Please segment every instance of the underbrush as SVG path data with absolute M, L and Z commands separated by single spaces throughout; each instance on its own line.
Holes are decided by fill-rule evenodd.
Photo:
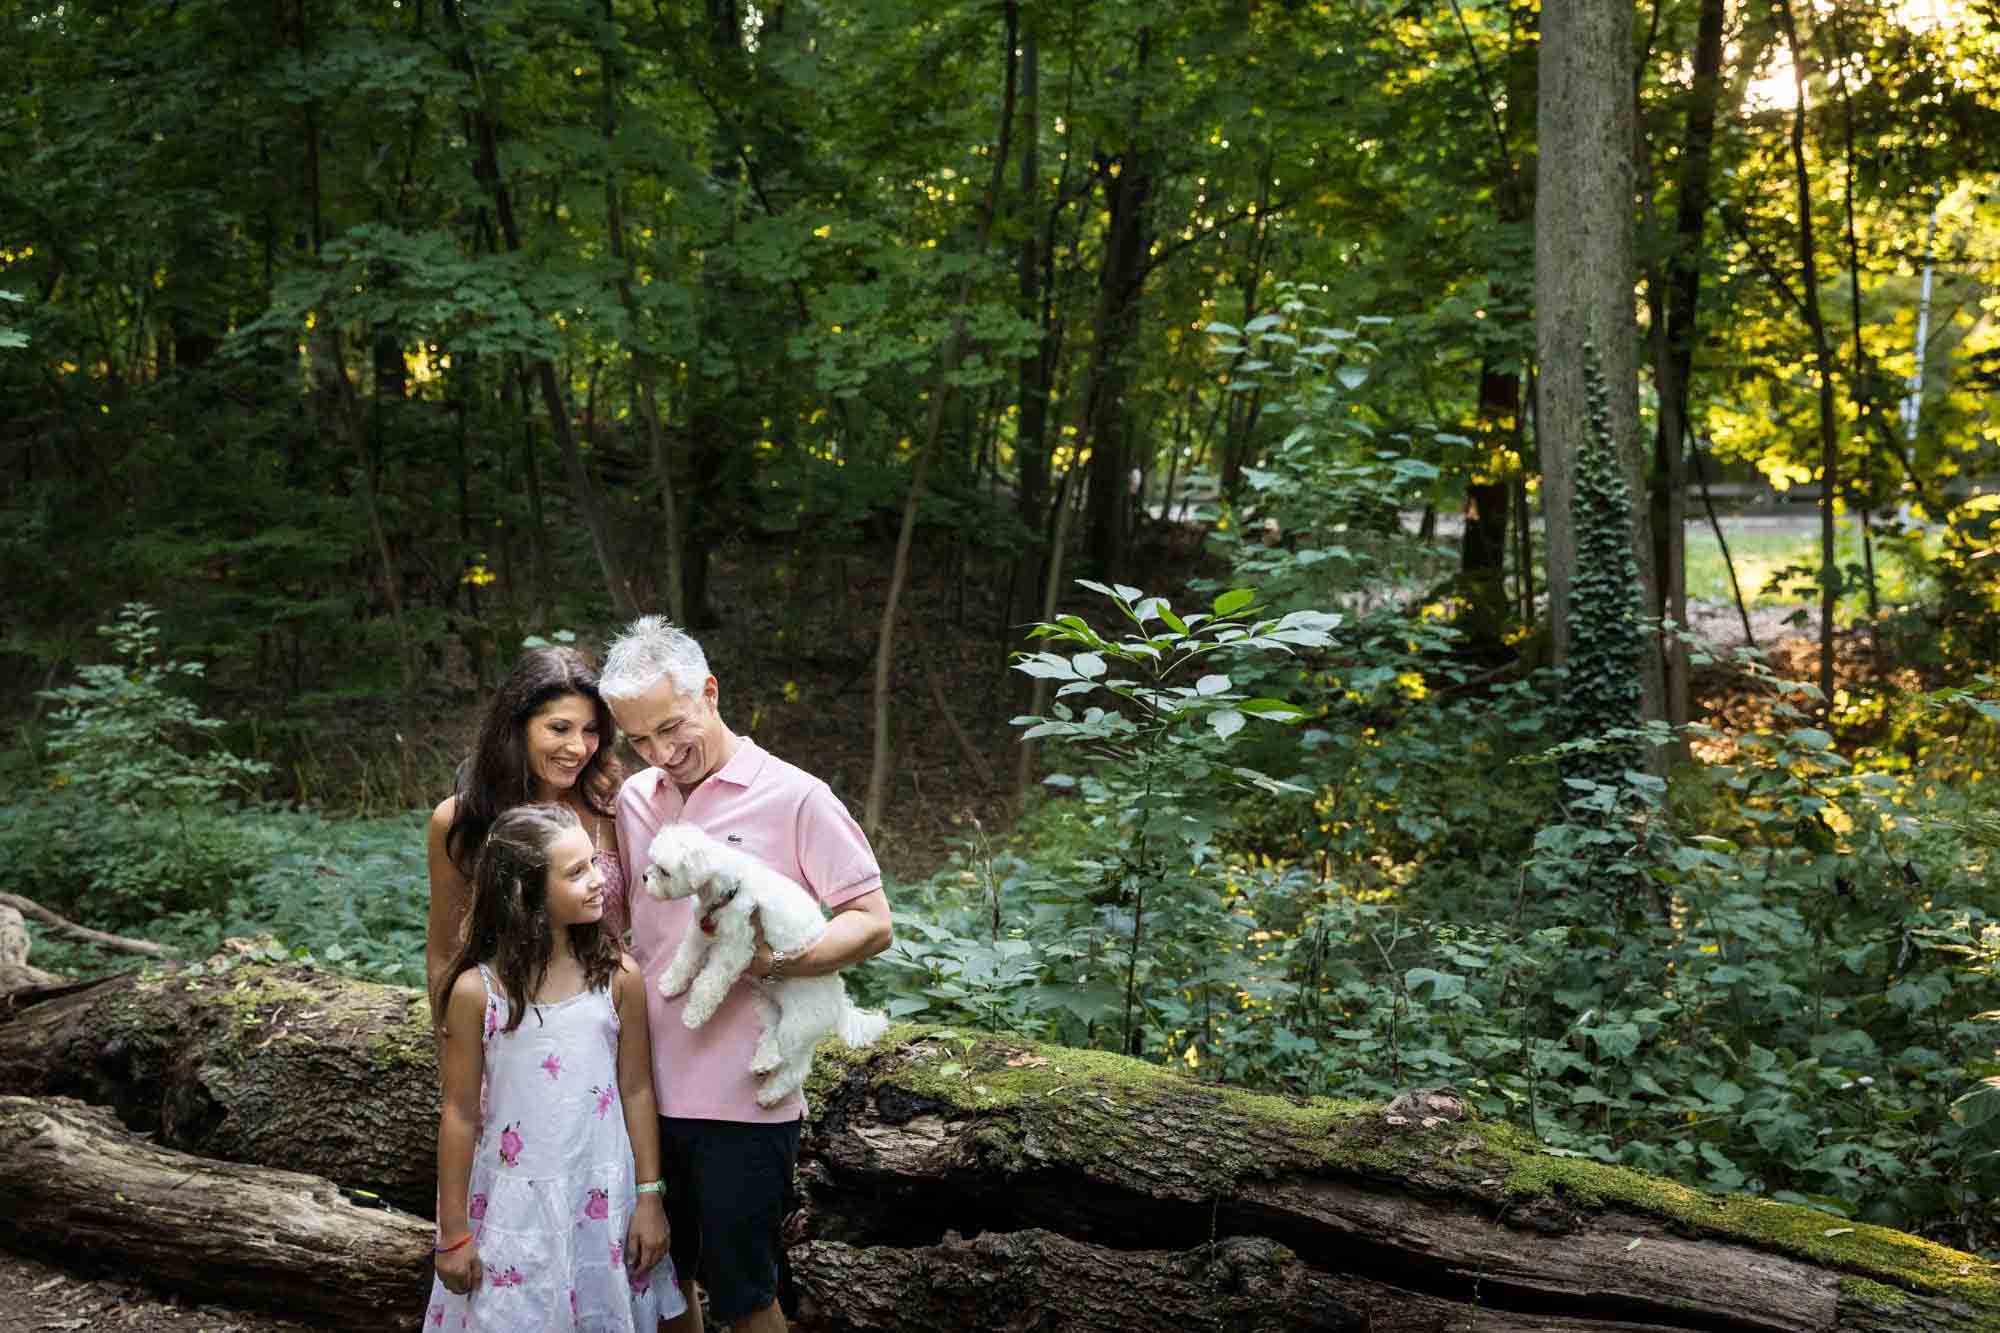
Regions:
M 421 812 L 390 818 L 332 819 L 313 813 L 251 808 L 201 816 L 196 838 L 216 856 L 197 865 L 203 876 L 192 884 L 123 875 L 122 866 L 155 854 L 145 844 L 158 820 L 103 820 L 75 831 L 74 843 L 90 850 L 57 880 L 40 876 L 12 853 L 37 842 L 50 803 L 39 801 L 0 807 L 0 891 L 19 893 L 91 926 L 169 945 L 187 959 L 202 959 L 228 937 L 273 937 L 287 951 L 371 980 L 421 987 L 428 894 Z M 36 965 L 64 975 L 89 976 L 130 966 L 131 957 L 78 943 L 31 923 Z
M 897 947 L 859 976 L 865 995 L 895 1011 L 1130 1053 L 1205 1078 L 1300 1095 L 1387 1097 L 1407 1087 L 1453 1087 L 1483 1114 L 1521 1124 L 1552 1152 L 1632 1165 L 1707 1189 L 1764 1195 L 1989 1251 L 2000 1244 L 2000 1060 L 1990 1011 L 2000 945 L 2000 821 L 1983 789 L 2000 756 L 1992 683 L 1892 701 L 1885 745 L 1845 755 L 1790 702 L 1810 693 L 1740 659 L 1747 689 L 1765 691 L 1774 727 L 1736 739 L 1733 764 L 1684 766 L 1669 781 L 1631 770 L 1611 782 L 1567 776 L 1546 748 L 1559 681 L 1459 692 L 1447 666 L 1415 678 L 1398 653 L 1378 647 L 1364 676 L 1326 656 L 1233 674 L 1225 689 L 1281 682 L 1311 721 L 1222 756 L 1212 731 L 1188 726 L 1171 749 L 1135 749 L 1094 734 L 1010 841 L 981 841 L 931 881 L 897 890 Z M 1241 781 L 1250 758 L 1285 791 Z

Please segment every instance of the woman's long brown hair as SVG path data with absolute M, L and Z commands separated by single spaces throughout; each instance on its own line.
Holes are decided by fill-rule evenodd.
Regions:
M 446 853 L 462 875 L 472 879 L 474 861 L 500 812 L 535 799 L 535 782 L 528 760 L 525 732 L 528 721 L 549 701 L 574 694 L 587 700 L 594 711 L 600 744 L 576 779 L 576 790 L 583 804 L 599 815 L 613 817 L 621 773 L 612 753 L 617 733 L 609 708 L 599 692 L 597 666 L 590 656 L 575 647 L 551 646 L 526 650 L 494 694 L 483 719 L 474 752 L 462 768 L 453 817 L 446 835 Z
M 482 963 L 491 966 L 509 1002 L 508 1033 L 518 1028 L 545 976 L 554 953 L 547 904 L 551 842 L 564 831 L 582 827 L 577 816 L 566 804 L 522 804 L 498 815 L 474 864 L 472 904 L 465 937 L 457 955 L 441 975 L 434 1011 L 442 1015 L 459 976 Z M 600 921 L 567 926 L 571 948 L 582 965 L 589 990 L 608 986 L 618 967 L 620 952 L 610 930 Z

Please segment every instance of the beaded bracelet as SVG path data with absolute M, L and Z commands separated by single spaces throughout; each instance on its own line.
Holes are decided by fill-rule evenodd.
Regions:
M 440 1255 L 451 1253 L 465 1246 L 473 1240 L 473 1234 L 469 1231 L 464 1237 L 448 1246 L 444 1245 L 434 1246 L 434 1255 Z

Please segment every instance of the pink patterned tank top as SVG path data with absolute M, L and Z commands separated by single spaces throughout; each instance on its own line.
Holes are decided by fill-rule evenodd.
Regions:
M 630 919 L 625 872 L 621 858 L 616 851 L 598 850 L 593 853 L 593 862 L 604 877 L 604 920 L 622 949 Z

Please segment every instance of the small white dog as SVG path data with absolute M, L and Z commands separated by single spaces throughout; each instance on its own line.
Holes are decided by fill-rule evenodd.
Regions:
M 648 892 L 661 900 L 694 896 L 697 918 L 657 982 L 660 992 L 669 998 L 689 990 L 682 1021 L 692 1030 L 708 1022 L 756 952 L 752 916 L 761 922 L 768 947 L 792 955 L 813 945 L 827 926 L 819 905 L 805 889 L 749 853 L 715 839 L 691 823 L 673 823 L 662 828 L 651 843 L 644 885 Z M 838 973 L 825 976 L 786 978 L 753 987 L 753 1001 L 763 1031 L 749 1068 L 763 1078 L 756 1098 L 761 1105 L 773 1106 L 804 1084 L 815 1048 L 825 1036 L 835 1034 L 856 1050 L 877 1041 L 888 1025 L 886 1015 L 853 1007 Z

